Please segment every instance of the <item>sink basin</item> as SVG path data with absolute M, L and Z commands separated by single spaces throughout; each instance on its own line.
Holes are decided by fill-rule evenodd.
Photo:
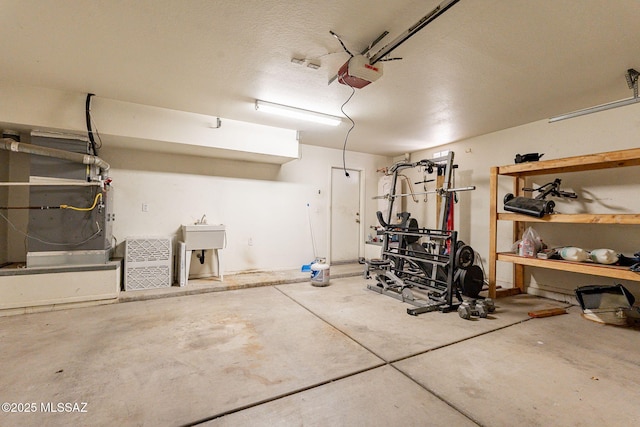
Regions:
M 182 225 L 182 230 L 183 240 L 186 245 L 186 250 L 195 250 L 220 249 L 224 247 L 225 229 L 225 225 L 192 224 L 190 225 Z

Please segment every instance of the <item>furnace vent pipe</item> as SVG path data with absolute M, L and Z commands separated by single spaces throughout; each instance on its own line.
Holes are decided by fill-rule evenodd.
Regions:
M 102 159 L 96 156 L 85 154 L 72 152 L 46 147 L 38 146 L 30 144 L 18 142 L 9 138 L 0 138 L 0 148 L 9 151 L 18 152 L 56 158 L 89 165 L 95 165 L 100 168 L 104 175 L 107 175 L 110 168 L 110 165 Z

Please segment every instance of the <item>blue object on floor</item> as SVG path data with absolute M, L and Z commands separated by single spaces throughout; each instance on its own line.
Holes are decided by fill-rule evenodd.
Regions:
M 301 272 L 310 272 L 311 270 L 311 265 L 317 261 L 315 259 L 308 264 L 302 265 Z

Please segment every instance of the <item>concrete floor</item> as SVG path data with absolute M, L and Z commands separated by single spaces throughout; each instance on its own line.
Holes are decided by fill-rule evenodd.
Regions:
M 636 425 L 640 422 L 640 342 L 637 329 L 601 325 L 582 318 L 578 307 L 569 307 L 567 315 L 531 320 L 527 314 L 530 310 L 566 306 L 560 303 L 527 295 L 498 299 L 496 312 L 487 319 L 463 320 L 455 313 L 429 313 L 416 317 L 406 315 L 407 305 L 369 290 L 361 277 L 333 279 L 329 287 L 312 287 L 309 281 L 146 300 L 0 318 L 0 401 L 15 404 L 9 409 L 33 411 L 25 413 L 0 412 L 1 426 L 137 425 L 154 426 L 202 425 L 213 426 L 414 426 L 581 426 Z M 65 408 L 87 412 L 62 412 Z M 42 412 L 53 407 L 58 413 Z
M 300 270 L 278 270 L 274 271 L 252 271 L 225 275 L 224 280 L 214 277 L 195 279 L 189 279 L 186 287 L 174 286 L 163 288 L 129 291 L 120 293 L 119 302 L 137 301 L 169 297 L 207 293 L 250 288 L 294 283 L 309 282 L 310 278 L 310 272 L 304 272 Z M 330 273 L 331 278 L 339 278 L 359 276 L 363 276 L 363 265 L 355 263 L 331 264 Z

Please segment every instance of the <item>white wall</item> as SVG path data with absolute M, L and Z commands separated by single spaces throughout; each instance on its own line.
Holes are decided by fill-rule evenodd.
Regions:
M 486 265 L 488 257 L 489 227 L 489 167 L 513 164 L 515 155 L 533 152 L 544 153 L 543 160 L 639 147 L 640 121 L 640 106 L 634 105 L 550 124 L 545 120 L 465 140 L 444 146 L 411 154 L 413 160 L 432 157 L 433 152 L 445 149 L 453 150 L 459 168 L 456 172 L 458 186 L 477 185 L 476 191 L 460 193 L 460 202 L 456 207 L 456 225 L 462 239 L 480 253 Z M 556 199 L 556 211 L 566 213 L 640 213 L 640 199 L 637 195 L 640 182 L 640 167 L 623 168 L 562 175 L 562 187 L 568 190 L 572 189 L 578 193 L 579 199 L 567 202 Z M 640 227 L 574 224 L 535 224 L 535 228 L 551 247 L 573 245 L 587 249 L 610 248 L 627 255 L 640 251 Z M 540 269 L 527 269 L 533 273 L 530 292 L 548 295 L 562 294 L 573 295 L 575 287 L 588 284 L 614 284 L 612 279 Z M 510 222 L 500 221 L 499 227 L 498 251 L 508 251 L 513 241 Z M 498 284 L 503 283 L 510 288 L 512 280 L 511 264 L 499 262 L 497 272 Z M 503 177 L 499 183 L 499 200 L 511 190 L 512 180 Z M 640 298 L 640 287 L 636 282 L 621 282 Z M 553 180 L 556 176 L 535 177 L 533 182 L 536 186 Z
M 180 225 L 193 223 L 205 214 L 209 224 L 226 224 L 228 245 L 222 252 L 225 272 L 274 269 L 299 268 L 313 259 L 309 217 L 314 228 L 318 255 L 326 256 L 327 247 L 330 168 L 342 164 L 342 151 L 301 145 L 301 158 L 280 166 L 191 156 L 183 156 L 116 148 L 104 147 L 100 154 L 112 167 L 110 175 L 113 179 L 115 220 L 113 233 L 121 243 L 126 237 L 168 235 L 177 238 Z M 375 216 L 369 201 L 377 190 L 376 168 L 386 166 L 390 160 L 385 157 L 347 152 L 347 167 L 362 170 L 366 187 L 365 223 L 373 223 Z M 213 269 L 212 264 L 194 262 L 191 270 L 191 274 L 205 274 Z M 142 212 L 142 204 L 148 205 L 148 212 Z
M 330 235 L 329 231 L 330 213 L 330 180 L 332 167 L 343 168 L 342 151 L 306 145 L 301 145 L 301 154 L 300 159 L 283 165 L 279 175 L 280 180 L 288 182 L 297 182 L 309 189 L 311 197 L 308 201 L 311 222 L 316 240 L 317 255 L 323 257 L 328 256 Z M 361 198 L 362 207 L 361 214 L 362 240 L 360 248 L 360 256 L 364 256 L 364 241 L 370 231 L 369 227 L 377 225 L 376 212 L 378 208 L 377 201 L 372 199 L 378 193 L 378 179 L 379 175 L 376 170 L 392 164 L 391 158 L 347 151 L 345 157 L 347 169 L 361 170 L 361 183 L 364 187 L 364 193 Z M 305 213 L 305 218 L 308 230 L 310 224 Z
M 116 220 L 113 231 L 120 242 L 129 236 L 169 235 L 176 237 L 181 224 L 193 222 L 206 213 L 209 223 L 225 223 L 228 228 L 228 246 L 223 252 L 226 271 L 296 268 L 313 258 L 309 218 L 314 229 L 318 255 L 323 256 L 328 252 L 330 168 L 342 166 L 342 151 L 300 145 L 301 158 L 282 165 L 226 160 L 177 153 L 165 154 L 128 148 L 126 141 L 121 144 L 110 144 L 107 140 L 100 154 L 112 165 Z M 638 147 L 640 105 L 634 105 L 552 124 L 540 121 L 412 154 L 411 161 L 432 157 L 433 152 L 449 149 L 456 153 L 456 186 L 476 185 L 476 191 L 459 193 L 460 202 L 456 205 L 456 226 L 462 239 L 479 252 L 486 264 L 489 238 L 489 167 L 511 164 L 516 153 L 544 152 L 543 160 Z M 559 212 L 640 212 L 640 201 L 636 195 L 640 177 L 640 167 L 598 171 L 562 176 L 564 187 L 578 192 L 580 199 L 571 203 L 557 202 Z M 82 129 L 84 117 L 83 106 L 84 95 L 26 88 L 11 88 L 6 93 L 21 100 L 17 109 L 4 104 L 0 107 L 0 122 L 29 124 L 65 130 Z M 535 225 L 550 246 L 577 245 L 590 249 L 608 247 L 629 255 L 639 250 L 638 226 L 557 225 Z M 368 234 L 368 226 L 376 224 L 375 213 L 378 203 L 370 198 L 377 194 L 378 168 L 391 165 L 391 158 L 347 152 L 347 168 L 362 169 L 366 188 L 364 192 L 363 237 Z M 531 288 L 570 295 L 579 284 L 612 283 L 610 279 L 548 271 L 534 269 Z M 413 212 L 423 226 L 435 226 L 435 196 L 430 196 L 427 203 L 406 201 L 407 210 Z M 511 223 L 500 223 L 499 251 L 509 249 L 514 239 L 509 233 Z M 498 282 L 512 282 L 510 264 L 499 263 Z M 499 196 L 511 191 L 509 179 L 500 181 Z M 406 171 L 413 183 L 419 181 L 423 175 Z M 539 177 L 534 184 L 542 184 L 555 177 Z M 629 287 L 639 295 L 638 285 L 630 282 Z M 148 212 L 142 212 L 142 203 L 148 205 Z
M 223 118 L 221 128 L 210 128 L 217 118 L 127 103 L 96 97 L 92 103 L 92 116 L 101 133 L 103 146 L 99 155 L 113 166 L 109 174 L 113 180 L 115 222 L 113 231 L 120 244 L 126 237 L 164 235 L 177 239 L 181 224 L 189 224 L 206 215 L 209 223 L 224 223 L 228 230 L 228 245 L 222 252 L 226 272 L 269 269 L 296 268 L 313 260 L 309 216 L 314 229 L 318 256 L 328 256 L 328 250 L 330 169 L 342 166 L 342 151 L 297 145 L 296 131 L 230 121 Z M 84 105 L 86 95 L 34 87 L 0 84 L 3 95 L 0 105 L 0 124 L 27 133 L 33 129 L 83 134 L 86 130 Z M 376 192 L 377 178 L 374 170 L 390 163 L 386 157 L 347 152 L 347 167 L 361 170 L 366 189 L 361 196 L 365 206 L 362 227 L 375 223 L 375 209 L 370 199 Z M 4 228 L 0 232 L 8 235 L 8 257 L 13 261 L 25 261 L 23 237 Z M 28 181 L 28 163 L 14 163 L 22 153 L 11 153 L 10 180 Z M 194 274 L 211 273 L 213 262 L 191 269 Z M 21 228 L 26 229 L 26 214 L 21 213 L 13 221 Z M 13 188 L 7 196 L 13 204 L 22 204 L 22 193 L 12 196 Z M 149 208 L 143 213 L 142 204 Z

